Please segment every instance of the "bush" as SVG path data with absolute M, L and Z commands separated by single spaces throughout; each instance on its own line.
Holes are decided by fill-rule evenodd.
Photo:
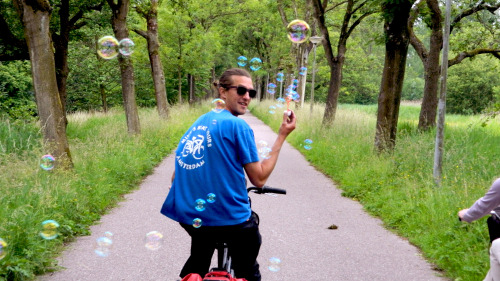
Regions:
M 11 62 L 0 62 L 0 115 L 6 115 L 13 119 L 19 119 L 28 120 L 37 115 L 37 109 L 32 88 L 30 68 L 30 61 L 13 61 Z
M 500 63 L 488 59 L 483 57 L 479 57 L 472 60 L 466 61 L 459 65 L 450 68 L 447 87 L 447 112 L 458 114 L 475 114 L 483 112 L 487 107 L 498 99 L 498 91 L 500 84 L 500 78 L 498 74 L 500 67 Z

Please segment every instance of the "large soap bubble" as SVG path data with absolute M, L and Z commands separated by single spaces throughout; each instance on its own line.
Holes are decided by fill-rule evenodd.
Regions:
M 306 22 L 302 20 L 297 19 L 290 22 L 287 27 L 287 33 L 289 40 L 290 40 L 294 43 L 302 43 L 306 41 L 310 36 L 311 31 L 309 26 Z

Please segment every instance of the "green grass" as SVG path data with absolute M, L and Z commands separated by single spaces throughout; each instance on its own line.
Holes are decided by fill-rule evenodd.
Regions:
M 61 252 L 64 243 L 72 240 L 76 236 L 88 234 L 88 227 L 93 224 L 104 214 L 121 200 L 122 195 L 138 187 L 141 180 L 166 156 L 174 149 L 183 133 L 199 115 L 209 110 L 207 107 L 190 108 L 186 106 L 176 106 L 171 109 L 171 118 L 167 120 L 160 120 L 155 109 L 140 109 L 140 115 L 142 134 L 138 136 L 128 136 L 125 118 L 122 111 L 113 111 L 107 114 L 94 114 L 80 113 L 69 116 L 69 122 L 67 131 L 75 169 L 68 171 L 44 171 L 39 166 L 40 157 L 46 154 L 41 147 L 40 133 L 36 124 L 22 124 L 2 122 L 0 126 L 0 202 L 0 236 L 8 245 L 0 251 L 7 254 L 0 262 L 0 280 L 29 280 L 42 273 L 54 269 L 56 256 Z M 41 223 L 49 218 L 60 223 L 58 238 L 49 241 L 40 238 Z
M 373 150 L 377 106 L 339 105 L 333 128 L 321 128 L 324 107 L 316 105 L 311 116 L 309 104 L 305 104 L 304 109 L 295 109 L 298 117 L 297 129 L 286 139 L 304 154 L 308 161 L 334 180 L 343 191 L 343 195 L 360 201 L 366 210 L 382 219 L 387 228 L 405 237 L 422 250 L 424 256 L 453 280 L 482 280 L 489 267 L 488 247 L 489 242 L 485 218 L 470 224 L 458 222 L 457 213 L 460 209 L 467 208 L 486 192 L 495 177 L 500 177 L 500 148 L 500 122 L 498 118 L 484 127 L 480 116 L 446 116 L 442 187 L 435 187 L 433 177 L 433 167 L 435 131 L 420 134 L 417 130 L 419 106 L 401 106 L 396 149 L 392 154 L 377 155 Z M 275 102 L 267 101 L 252 106 L 253 113 L 276 131 L 280 123 L 281 114 L 270 114 L 267 108 Z M 305 139 L 313 139 L 312 150 L 303 149 Z

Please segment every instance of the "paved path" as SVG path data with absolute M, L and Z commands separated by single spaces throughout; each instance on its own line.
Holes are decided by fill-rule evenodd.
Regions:
M 380 220 L 365 213 L 358 202 L 343 197 L 332 181 L 313 168 L 297 150 L 285 143 L 277 165 L 267 184 L 274 187 L 287 188 L 287 196 L 253 195 L 253 209 L 260 214 L 263 243 L 259 257 L 264 281 L 303 280 L 323 281 L 342 280 L 444 280 L 421 256 L 416 248 L 384 228 Z M 178 273 L 188 256 L 190 242 L 189 237 L 179 225 L 160 214 L 159 210 L 167 193 L 173 169 L 174 158 L 169 156 L 143 182 L 138 190 L 125 196 L 125 200 L 101 219 L 99 224 L 91 227 L 92 235 L 78 238 L 76 242 L 71 243 L 61 257 L 59 264 L 66 269 L 39 277 L 43 281 L 64 281 L 83 280 L 88 281 L 115 280 L 160 280 L 173 281 L 178 280 Z M 257 141 L 264 140 L 271 144 L 277 136 L 272 130 L 251 114 L 241 116 L 252 126 Z M 94 241 L 108 231 L 113 233 L 113 247 L 108 257 L 99 257 L 94 252 Z M 145 234 L 151 231 L 158 231 L 164 235 L 162 247 L 156 251 L 148 250 L 144 242 Z M 278 257 L 282 260 L 279 272 L 273 272 L 267 269 L 270 257 Z M 332 224 L 338 225 L 338 230 L 327 229 Z

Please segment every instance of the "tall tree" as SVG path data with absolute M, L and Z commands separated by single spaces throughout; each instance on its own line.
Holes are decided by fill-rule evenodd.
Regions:
M 325 52 L 326 58 L 330 67 L 330 79 L 326 103 L 325 112 L 323 118 L 323 125 L 329 126 L 333 124 L 335 117 L 337 106 L 339 93 L 342 81 L 342 72 L 345 61 L 345 55 L 347 51 L 347 42 L 353 31 L 366 17 L 376 12 L 377 8 L 369 6 L 370 0 L 358 0 L 336 1 L 330 8 L 327 5 L 329 1 L 313 0 L 315 17 L 324 39 L 322 42 Z M 343 18 L 337 43 L 337 53 L 334 55 L 329 31 L 326 22 L 326 13 L 333 10 L 342 8 L 345 4 L 345 12 Z
M 132 30 L 147 40 L 148 51 L 155 90 L 155 95 L 158 113 L 161 118 L 168 118 L 168 103 L 166 93 L 164 72 L 159 52 L 158 27 L 158 23 L 157 19 L 158 15 L 158 6 L 162 2 L 158 0 L 150 0 L 150 2 L 146 2 L 135 5 L 135 9 L 138 14 L 146 20 L 147 24 L 147 32 L 136 28 Z
M 52 38 L 54 43 L 55 55 L 56 78 L 61 102 L 65 119 L 66 119 L 67 87 L 67 81 L 69 72 L 68 61 L 68 48 L 70 40 L 70 35 L 71 31 L 78 29 L 85 25 L 84 16 L 86 13 L 92 10 L 101 10 L 101 9 L 105 2 L 103 1 L 95 3 L 91 3 L 94 1 L 84 1 L 84 3 L 78 6 L 74 5 L 73 10 L 69 0 L 61 0 L 60 5 L 58 5 L 58 28 L 53 30 L 52 31 Z
M 413 7 L 408 23 L 410 34 L 410 42 L 422 61 L 424 66 L 424 76 L 425 80 L 424 91 L 418 126 L 419 130 L 426 130 L 435 126 L 437 110 L 440 69 L 440 64 L 439 60 L 442 43 L 443 34 L 442 25 L 443 19 L 438 0 L 419 0 Z M 462 10 L 453 19 L 451 25 L 451 31 L 460 24 L 462 20 L 474 15 L 482 11 L 487 11 L 493 14 L 500 8 L 500 1 L 492 1 L 495 3 L 488 3 L 484 0 L 476 3 L 472 6 Z M 450 67 L 461 62 L 465 58 L 483 54 L 492 54 L 500 59 L 500 43 L 494 43 L 487 47 L 475 46 L 473 49 L 460 51 L 455 57 L 449 60 L 448 66 Z M 419 15 L 428 14 L 428 19 L 424 20 L 431 31 L 428 50 L 425 45 L 416 35 L 414 31 L 414 24 Z M 426 3 L 427 11 L 423 8 Z
M 72 166 L 71 155 L 66 133 L 66 126 L 61 102 L 59 97 L 56 78 L 54 54 L 52 50 L 52 41 L 50 35 L 50 17 L 52 8 L 48 0 L 14 0 L 15 4 L 22 21 L 30 58 L 31 62 L 33 83 L 39 116 L 46 147 L 56 159 L 58 164 L 64 166 Z
M 410 10 L 414 1 L 408 0 L 383 0 L 382 7 L 382 12 L 384 19 L 385 51 L 385 60 L 378 102 L 375 142 L 375 149 L 379 152 L 392 150 L 395 146 L 400 103 L 405 71 L 407 53 L 409 42 L 409 32 L 407 24 L 410 14 Z
M 118 56 L 121 74 L 122 93 L 123 99 L 123 105 L 125 110 L 128 132 L 130 134 L 140 134 L 140 125 L 135 95 L 135 86 L 133 65 L 130 57 Z M 127 18 L 130 2 L 129 0 L 107 0 L 108 3 L 112 11 L 112 17 L 111 21 L 115 37 L 119 40 L 121 40 L 129 37 L 129 33 L 127 25 Z

